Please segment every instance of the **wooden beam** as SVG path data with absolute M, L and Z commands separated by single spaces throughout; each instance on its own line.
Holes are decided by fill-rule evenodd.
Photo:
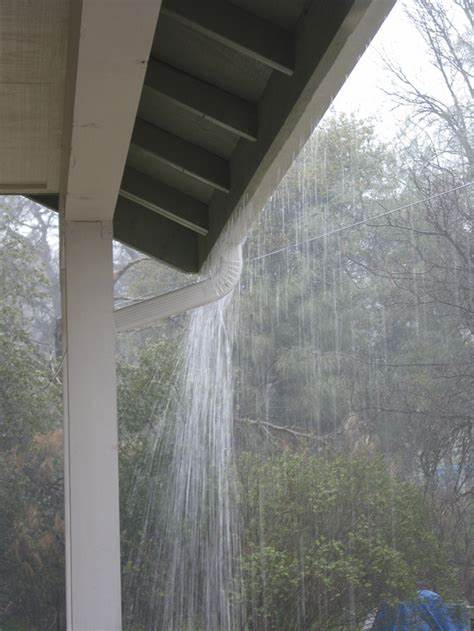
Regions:
M 288 75 L 293 74 L 293 42 L 290 34 L 279 27 L 248 12 L 224 0 L 164 0 L 162 8 L 162 13 L 215 40 L 238 52 L 250 57 L 273 69 Z
M 229 165 L 225 160 L 205 150 L 138 118 L 132 137 L 132 143 L 155 158 L 184 173 L 214 188 L 226 193 L 230 192 L 230 182 Z
M 145 80 L 145 88 L 156 91 L 170 99 L 179 106 L 195 113 L 210 121 L 216 125 L 250 141 L 255 141 L 257 137 L 257 113 L 256 106 L 238 97 L 180 71 L 167 64 L 150 59 Z
M 59 194 L 40 194 L 38 195 L 26 195 L 25 197 L 40 205 L 53 211 L 58 212 L 59 210 Z
M 114 228 L 114 238 L 128 246 L 133 248 L 145 254 L 186 272 L 196 273 L 198 269 L 198 235 L 194 232 L 149 210 L 141 205 L 119 196 L 113 224 Z
M 72 631 L 90 629 L 121 630 L 120 541 L 117 410 L 116 404 L 115 331 L 113 316 L 113 283 L 112 222 L 66 221 L 62 215 L 60 224 L 61 228 L 62 314 L 65 361 L 64 379 L 64 465 L 66 582 L 67 628 Z
M 61 210 L 67 219 L 83 221 L 112 220 L 146 70 L 159 13 L 161 1 L 139 0 L 82 0 L 71 2 L 71 29 L 65 126 L 61 189 Z
M 156 258 L 171 266 L 187 272 L 194 273 L 198 272 L 198 235 L 190 230 L 157 214 L 138 204 L 119 196 L 113 222 L 113 235 L 116 240 L 127 246 L 135 249 L 150 257 Z M 59 208 L 59 195 L 48 194 L 27 196 L 33 201 L 56 212 Z
M 137 203 L 201 235 L 206 236 L 208 231 L 208 207 L 201 202 L 172 188 L 161 182 L 130 168 L 126 168 L 122 182 L 120 192 L 121 197 Z

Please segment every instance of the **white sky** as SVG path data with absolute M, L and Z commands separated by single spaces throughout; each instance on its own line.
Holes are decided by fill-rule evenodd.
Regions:
M 392 138 L 397 131 L 399 124 L 406 116 L 406 111 L 393 110 L 393 104 L 387 96 L 383 94 L 381 87 L 387 88 L 391 83 L 381 58 L 382 53 L 405 71 L 418 84 L 425 85 L 431 90 L 439 86 L 439 77 L 429 61 L 427 51 L 423 40 L 405 14 L 405 7 L 412 5 L 412 0 L 399 0 L 347 80 L 334 102 L 333 107 L 338 111 L 358 113 L 361 117 L 374 117 L 378 132 L 387 139 Z

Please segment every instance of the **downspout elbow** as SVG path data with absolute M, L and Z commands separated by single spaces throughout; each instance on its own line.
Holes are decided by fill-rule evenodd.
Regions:
M 151 325 L 166 318 L 212 303 L 223 298 L 232 291 L 239 281 L 242 269 L 242 246 L 238 245 L 232 247 L 223 254 L 217 272 L 209 278 L 199 282 L 116 310 L 115 314 L 115 324 L 117 332 L 120 332 Z

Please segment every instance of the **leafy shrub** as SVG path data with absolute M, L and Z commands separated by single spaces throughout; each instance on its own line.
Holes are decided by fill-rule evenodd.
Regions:
M 294 453 L 287 451 L 262 461 L 260 457 L 247 453 L 241 458 L 241 506 L 243 517 L 243 566 L 249 629 L 312 629 L 325 630 L 346 629 L 360 622 L 383 601 L 393 602 L 412 596 L 420 579 L 447 597 L 454 595 L 455 580 L 444 551 L 431 526 L 431 509 L 416 486 L 399 480 L 390 473 L 383 459 L 365 455 L 348 456 L 329 454 Z

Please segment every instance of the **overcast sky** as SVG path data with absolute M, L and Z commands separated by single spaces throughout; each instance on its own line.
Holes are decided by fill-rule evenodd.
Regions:
M 407 111 L 393 111 L 393 104 L 381 89 L 390 86 L 390 79 L 381 59 L 382 52 L 419 84 L 425 85 L 431 89 L 441 88 L 438 75 L 430 63 L 424 42 L 406 15 L 405 8 L 412 4 L 412 0 L 399 0 L 341 90 L 332 106 L 338 111 L 357 112 L 362 116 L 370 116 L 376 119 L 379 133 L 389 138 L 393 137 L 397 130 L 401 121 L 406 117 Z

